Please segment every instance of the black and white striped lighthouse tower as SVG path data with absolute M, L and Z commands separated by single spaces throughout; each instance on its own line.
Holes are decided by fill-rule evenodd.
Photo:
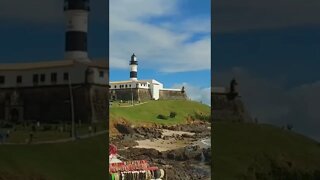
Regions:
M 88 20 L 88 16 L 90 8 L 89 7 L 89 0 L 65 0 L 64 9 L 66 21 L 65 48 L 65 59 L 73 59 L 83 61 L 89 61 L 88 57 L 87 48 L 87 42 Z
M 137 72 L 138 62 L 136 57 L 134 53 L 133 54 L 131 57 L 130 64 L 130 70 L 131 68 L 130 75 L 130 80 L 135 81 L 137 81 Z

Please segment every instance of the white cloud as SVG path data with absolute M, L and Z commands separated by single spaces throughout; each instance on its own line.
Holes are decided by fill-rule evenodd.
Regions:
M 210 106 L 211 106 L 211 87 L 203 88 L 196 86 L 191 85 L 187 83 L 183 83 L 181 84 L 175 84 L 174 83 L 173 88 L 179 88 L 179 89 L 183 86 L 185 87 L 185 91 L 186 91 L 188 97 L 192 100 L 196 101 L 201 102 Z
M 200 20 L 196 18 L 188 19 L 184 19 L 178 22 L 164 20 L 158 23 L 152 23 L 152 18 L 159 18 L 179 16 L 178 0 L 110 0 L 110 68 L 128 68 L 128 62 L 130 57 L 133 52 L 137 55 L 138 61 L 146 68 L 156 69 L 163 72 L 178 72 L 202 70 L 210 70 L 210 52 L 211 48 L 210 33 L 210 17 Z M 198 33 L 207 33 L 196 41 L 190 41 Z
M 215 32 L 226 32 L 243 31 L 261 29 L 265 29 L 284 28 L 297 26 L 312 25 L 320 25 L 320 0 L 310 0 L 306 1 L 300 0 L 244 0 L 241 1 L 237 0 L 228 0 L 224 1 L 222 0 L 220 1 L 215 1 L 214 6 L 213 12 L 214 18 L 214 28 L 213 28 Z

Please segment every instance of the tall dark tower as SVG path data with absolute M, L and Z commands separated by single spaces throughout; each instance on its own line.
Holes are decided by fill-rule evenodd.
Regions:
M 137 81 L 137 70 L 138 62 L 136 57 L 134 53 L 131 57 L 130 64 L 131 71 L 130 72 L 130 80 L 135 81 Z
M 90 8 L 89 7 L 89 0 L 65 0 L 64 9 L 66 20 L 66 28 L 65 51 L 65 59 L 73 59 L 83 61 L 89 61 L 88 57 L 87 48 L 87 42 L 88 20 L 88 16 Z

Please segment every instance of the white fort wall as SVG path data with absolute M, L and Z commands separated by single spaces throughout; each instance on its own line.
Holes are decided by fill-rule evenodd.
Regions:
M 157 100 L 160 99 L 161 94 L 160 92 L 162 91 L 181 92 L 181 89 L 173 89 L 163 88 L 163 84 L 157 81 L 152 79 L 153 80 L 147 80 L 129 81 L 122 81 L 110 82 L 110 90 L 121 90 L 134 88 L 150 90 L 150 91 L 152 98 L 153 99 Z
M 91 67 L 89 68 L 92 73 L 93 74 L 88 75 L 88 82 L 90 83 L 102 85 L 106 85 L 108 81 L 108 71 L 105 69 L 93 67 Z
M 107 70 L 93 67 L 89 67 L 89 74 L 87 71 L 88 67 L 84 65 L 79 64 L 75 64 L 75 65 L 59 67 L 47 68 L 32 69 L 18 70 L 0 70 L 0 78 L 4 76 L 4 81 L 2 84 L 0 81 L 0 88 L 28 87 L 41 86 L 60 85 L 64 85 L 69 84 L 69 80 L 64 78 L 64 74 L 67 73 L 72 84 L 82 84 L 86 82 L 86 79 L 89 83 L 105 85 L 107 81 Z M 56 81 L 51 80 L 54 72 L 56 75 Z M 21 82 L 17 82 L 17 77 L 21 75 Z M 37 81 L 34 81 L 34 75 L 37 75 Z M 44 74 L 44 80 L 40 79 Z

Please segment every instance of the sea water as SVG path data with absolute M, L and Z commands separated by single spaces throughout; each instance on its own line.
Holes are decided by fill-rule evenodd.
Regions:
M 206 160 L 204 155 L 202 152 L 201 156 L 201 160 L 196 162 L 196 161 L 190 164 L 194 165 L 192 169 L 197 173 L 204 175 L 207 179 L 211 179 L 211 167 L 205 162 Z M 211 148 L 211 138 L 209 137 L 202 139 L 196 142 L 195 144 L 197 144 L 201 146 L 203 148 Z

